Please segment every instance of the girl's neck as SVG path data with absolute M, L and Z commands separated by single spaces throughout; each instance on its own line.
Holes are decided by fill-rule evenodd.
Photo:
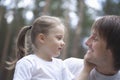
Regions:
M 46 61 L 52 61 L 52 57 L 49 57 L 45 55 L 43 55 L 39 53 L 35 53 L 38 57 Z M 44 53 L 43 52 L 43 54 L 44 54 Z
M 35 50 L 35 54 L 40 58 L 46 61 L 52 61 L 52 56 L 50 56 L 46 53 L 41 50 Z

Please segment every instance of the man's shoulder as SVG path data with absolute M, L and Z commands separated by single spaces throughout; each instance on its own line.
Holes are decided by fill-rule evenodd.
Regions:
M 97 71 L 96 71 L 95 67 L 91 72 L 90 75 L 89 80 L 95 80 L 93 79 L 98 80 L 120 80 L 120 70 L 118 71 L 119 72 L 114 75 L 110 76 L 102 74 Z

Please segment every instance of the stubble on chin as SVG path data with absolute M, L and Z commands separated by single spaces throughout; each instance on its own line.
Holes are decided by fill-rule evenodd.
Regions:
M 88 61 L 88 57 L 86 53 L 84 56 L 84 60 L 87 61 Z

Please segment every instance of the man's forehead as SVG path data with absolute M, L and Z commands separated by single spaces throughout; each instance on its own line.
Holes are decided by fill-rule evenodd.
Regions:
M 98 31 L 94 29 L 90 32 L 94 35 L 98 35 Z

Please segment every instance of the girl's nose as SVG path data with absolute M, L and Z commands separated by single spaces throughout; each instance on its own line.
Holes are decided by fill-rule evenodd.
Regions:
M 65 42 L 63 41 L 62 40 L 61 46 L 64 47 L 65 46 Z

